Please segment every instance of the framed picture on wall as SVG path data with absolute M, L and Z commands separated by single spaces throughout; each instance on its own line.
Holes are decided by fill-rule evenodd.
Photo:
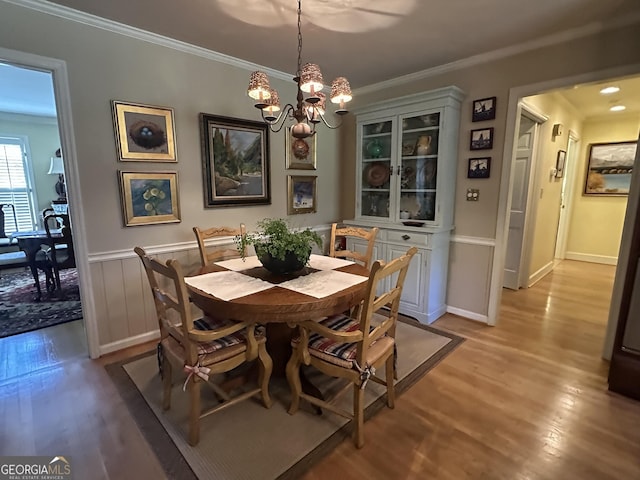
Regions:
M 480 99 L 473 101 L 472 122 L 475 122 L 495 119 L 496 113 L 496 97 L 490 97 L 486 98 Z
M 490 178 L 490 169 L 491 157 L 482 157 L 480 158 L 470 158 L 468 165 L 468 171 L 467 178 Z
M 628 195 L 631 181 L 631 174 L 634 166 L 637 144 L 634 140 L 624 142 L 598 143 L 589 145 L 586 177 L 583 195 L 606 195 L 617 196 Z
M 294 214 L 315 213 L 317 209 L 316 176 L 294 176 L 288 175 L 288 215 Z
M 564 171 L 566 159 L 566 151 L 563 150 L 559 150 L 557 156 L 556 168 L 556 172 L 555 177 L 558 178 L 562 178 L 564 174 Z
M 173 113 L 171 108 L 129 103 L 118 101 L 112 101 L 112 111 L 118 156 L 120 161 L 173 162 L 177 162 Z
M 125 226 L 131 226 L 180 222 L 180 217 L 177 184 L 177 172 L 129 172 L 119 171 L 123 216 Z
M 286 169 L 316 170 L 316 135 L 303 139 L 295 138 L 291 133 L 291 127 L 287 127 L 285 137 L 285 147 Z
M 268 127 L 267 123 L 200 113 L 200 120 L 205 207 L 270 204 L 270 167 Z
M 470 135 L 470 150 L 481 150 L 492 149 L 493 145 L 493 138 L 494 128 L 493 127 L 489 128 L 471 130 Z

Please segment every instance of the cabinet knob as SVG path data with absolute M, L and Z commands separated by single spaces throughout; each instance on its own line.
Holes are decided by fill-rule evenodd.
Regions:
M 408 235 L 406 234 L 402 236 L 402 239 L 406 241 L 408 241 L 411 237 Z

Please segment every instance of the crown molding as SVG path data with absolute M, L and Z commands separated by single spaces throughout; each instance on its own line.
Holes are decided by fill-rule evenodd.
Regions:
M 595 34 L 631 25 L 640 22 L 640 13 L 619 17 L 607 23 L 595 22 L 563 32 L 488 52 L 476 55 L 452 62 L 409 74 L 385 81 L 358 88 L 353 91 L 354 96 L 370 93 L 458 70 L 506 58 L 537 49 L 552 46 L 586 37 Z
M 260 65 L 174 39 L 90 14 L 44 0 L 0 0 L 1 2 L 15 5 L 78 23 L 161 46 L 250 71 L 261 70 L 275 78 L 290 81 L 294 75 L 276 70 Z

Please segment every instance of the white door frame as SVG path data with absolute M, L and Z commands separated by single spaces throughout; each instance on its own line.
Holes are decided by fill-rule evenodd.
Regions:
M 514 138 L 518 104 L 522 98 L 555 89 L 569 87 L 576 84 L 595 82 L 610 78 L 636 74 L 640 74 L 640 63 L 617 68 L 591 72 L 575 76 L 561 78 L 533 84 L 514 87 L 509 90 L 504 148 L 500 187 L 497 219 L 494 261 L 492 267 L 489 294 L 487 321 L 488 325 L 495 325 L 498 318 L 501 302 L 508 229 L 512 183 L 513 178 L 512 163 L 514 144 Z
M 568 136 L 567 153 L 564 170 L 563 181 L 563 195 L 559 221 L 555 252 L 554 257 L 560 259 L 565 259 L 566 255 L 566 247 L 568 236 L 567 234 L 572 211 L 573 199 L 573 193 L 575 185 L 577 154 L 579 143 L 579 138 L 576 133 L 570 130 Z
M 86 226 L 82 204 L 82 198 L 73 126 L 71 102 L 66 62 L 61 60 L 8 49 L 0 47 L 0 60 L 17 66 L 49 72 L 52 76 L 61 144 L 65 174 L 65 179 L 68 195 L 71 200 L 69 207 L 73 220 L 74 238 L 74 244 L 83 312 L 83 322 L 87 338 L 88 352 L 92 359 L 100 356 L 98 334 L 92 285 L 88 259 L 88 248 L 86 242 Z

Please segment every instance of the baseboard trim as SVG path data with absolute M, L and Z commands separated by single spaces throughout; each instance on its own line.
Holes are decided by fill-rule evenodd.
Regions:
M 447 306 L 446 311 L 447 312 L 470 320 L 477 321 L 482 323 L 489 324 L 489 320 L 487 315 L 485 315 L 455 307 L 451 306 Z
M 160 338 L 160 331 L 152 331 L 121 340 L 100 346 L 99 351 L 100 356 L 134 346 L 158 339 Z
M 555 262 L 551 261 L 537 271 L 530 275 L 528 280 L 527 289 L 534 285 L 553 270 L 554 263 Z
M 566 252 L 565 257 L 566 259 L 580 261 L 610 265 L 617 265 L 618 261 L 617 257 L 598 255 L 586 254 L 574 252 Z

